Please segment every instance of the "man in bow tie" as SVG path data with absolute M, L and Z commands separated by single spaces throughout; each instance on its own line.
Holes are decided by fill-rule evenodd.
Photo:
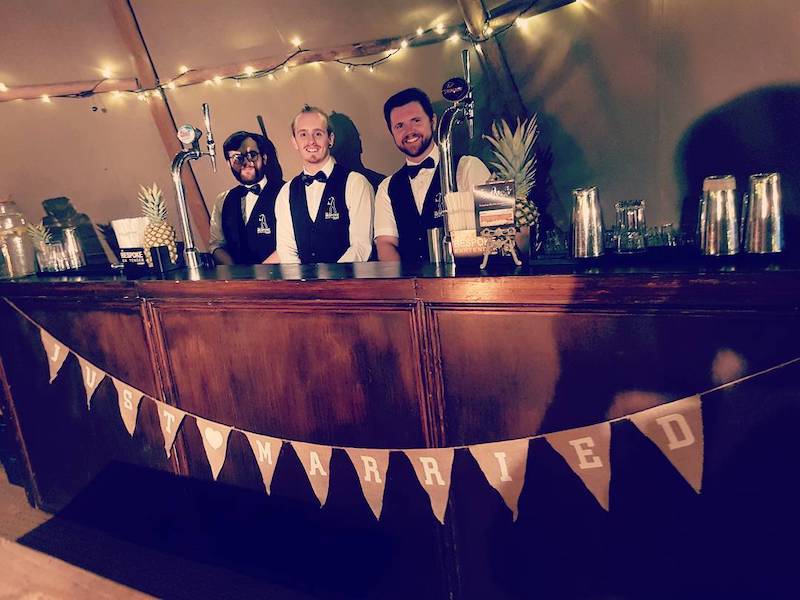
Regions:
M 375 200 L 374 234 L 379 260 L 417 263 L 429 261 L 427 230 L 444 226 L 441 211 L 441 190 L 439 172 L 439 149 L 432 139 L 437 120 L 430 99 L 421 89 L 409 88 L 389 97 L 384 106 L 384 114 L 387 125 L 397 147 L 406 157 L 405 165 L 379 185 Z M 464 155 L 457 164 L 456 178 L 459 191 L 470 191 L 473 186 L 485 183 L 490 177 L 490 172 L 478 158 Z
M 291 122 L 292 142 L 299 154 L 303 164 L 303 172 L 284 185 L 276 199 L 277 235 L 277 250 L 281 263 L 301 263 L 305 264 L 368 261 L 372 248 L 372 224 L 373 196 L 372 187 L 364 176 L 338 165 L 330 154 L 334 141 L 327 114 L 317 108 L 306 105 Z
M 239 130 L 227 138 L 223 145 L 223 152 L 233 175 L 240 185 L 220 194 L 215 203 L 211 214 L 209 247 L 217 264 L 244 264 L 277 263 L 276 238 L 275 199 L 284 183 L 274 144 L 264 136 Z

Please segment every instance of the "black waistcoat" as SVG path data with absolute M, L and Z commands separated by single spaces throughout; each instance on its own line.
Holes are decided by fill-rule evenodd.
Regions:
M 422 215 L 418 211 L 406 170 L 402 168 L 391 177 L 388 188 L 388 192 L 398 231 L 399 243 L 399 253 L 402 262 L 430 262 L 427 238 L 427 230 L 444 226 L 442 217 L 439 213 L 439 199 L 441 192 L 439 168 L 438 164 L 423 202 Z
M 296 244 L 300 262 L 304 264 L 337 262 L 350 246 L 349 233 L 350 218 L 345 199 L 346 184 L 350 171 L 336 163 L 326 182 L 317 214 L 316 219 L 312 221 L 308 208 L 305 186 L 300 175 L 293 178 L 290 184 L 290 194 L 289 201 Z
M 245 225 L 242 215 L 242 199 L 247 193 L 247 187 L 239 186 L 230 190 L 225 197 L 221 214 L 221 225 L 225 243 L 224 248 L 231 256 L 236 264 L 259 264 L 276 250 L 276 232 L 275 201 L 284 181 L 268 181 L 264 189 L 260 193 L 251 213 L 250 218 Z

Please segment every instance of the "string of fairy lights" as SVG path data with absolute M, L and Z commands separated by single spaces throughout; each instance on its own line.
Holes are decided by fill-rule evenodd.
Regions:
M 116 79 L 109 69 L 102 70 L 102 78 L 87 89 L 76 92 L 38 96 L 40 101 L 49 103 L 54 99 L 80 99 L 102 94 L 118 97 L 125 95 L 134 95 L 138 100 L 147 102 L 169 90 L 197 85 L 218 86 L 230 80 L 239 88 L 243 82 L 264 78 L 271 81 L 297 67 L 314 63 L 310 61 L 293 64 L 297 57 L 313 51 L 302 47 L 302 42 L 298 37 L 289 41 L 295 49 L 281 61 L 261 69 L 245 65 L 241 72 L 228 75 L 217 75 L 205 80 L 193 80 L 189 76 L 198 70 L 185 65 L 180 66 L 176 75 L 151 87 L 139 87 L 127 90 L 98 90 L 104 83 Z M 513 27 L 525 28 L 527 19 L 525 15 L 535 7 L 537 0 L 532 0 L 501 28 L 493 29 L 487 19 L 480 35 L 471 35 L 464 24 L 448 25 L 440 23 L 428 28 L 418 27 L 414 33 L 401 37 L 390 47 L 363 58 L 368 60 L 334 58 L 326 61 L 341 65 L 347 73 L 357 70 L 365 70 L 371 73 L 409 47 L 445 42 L 466 42 L 479 49 L 480 44 L 503 34 Z M 0 93 L 8 92 L 10 88 L 0 81 Z

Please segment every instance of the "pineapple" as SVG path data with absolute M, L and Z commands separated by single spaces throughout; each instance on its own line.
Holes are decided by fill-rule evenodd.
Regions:
M 166 220 L 167 213 L 163 195 L 157 184 L 153 183 L 151 189 L 141 185 L 138 197 L 141 203 L 143 215 L 149 219 L 149 224 L 145 227 L 143 243 L 145 259 L 149 267 L 153 267 L 152 258 L 150 251 L 150 247 L 165 246 L 169 248 L 170 259 L 173 263 L 177 262 L 177 251 L 175 230 Z
M 516 129 L 513 133 L 506 122 L 502 121 L 500 127 L 496 122 L 492 127 L 492 136 L 483 136 L 493 147 L 492 153 L 495 160 L 489 164 L 501 180 L 514 180 L 516 189 L 515 222 L 517 227 L 530 226 L 534 229 L 538 228 L 539 212 L 535 204 L 527 198 L 535 184 L 536 170 L 536 159 L 534 148 L 539 133 L 535 114 L 531 119 L 521 122 L 517 119 Z

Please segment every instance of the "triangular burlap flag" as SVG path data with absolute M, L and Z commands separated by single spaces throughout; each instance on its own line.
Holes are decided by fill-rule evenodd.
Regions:
M 523 439 L 469 446 L 469 451 L 475 459 L 490 485 L 499 492 L 505 503 L 512 512 L 512 519 L 516 521 L 518 514 L 518 502 L 525 479 L 529 440 Z
M 292 441 L 291 444 L 294 448 L 297 455 L 303 465 L 313 490 L 319 501 L 321 508 L 326 503 L 329 487 L 329 467 L 332 451 L 331 446 L 324 446 Z
M 94 393 L 97 388 L 106 375 L 104 372 L 88 361 L 81 357 L 76 355 L 80 365 L 86 396 L 87 408 L 91 409 L 91 400 Z
M 46 353 L 50 376 L 49 382 L 52 383 L 61 368 L 69 353 L 69 349 L 60 342 L 54 338 L 44 330 L 40 328 L 41 340 Z
M 167 457 L 168 459 L 171 455 L 171 451 L 180 426 L 186 414 L 185 412 L 164 403 L 160 401 L 154 400 L 157 408 L 160 424 L 164 439 L 164 445 Z
M 389 450 L 379 449 L 344 448 L 350 458 L 358 475 L 359 481 L 365 498 L 376 519 L 380 519 L 383 503 L 389 459 Z
M 144 393 L 112 377 L 112 381 L 118 393 L 118 401 L 120 414 L 126 428 L 130 436 L 134 435 L 140 403 Z
M 247 432 L 243 432 L 246 436 L 250 444 L 257 462 L 267 494 L 271 493 L 271 483 L 283 442 L 279 439 Z
M 439 449 L 403 450 L 413 467 L 419 481 L 429 496 L 433 513 L 443 525 L 448 501 L 451 482 L 451 475 L 454 452 L 453 448 L 442 448 Z
M 656 445 L 698 494 L 701 490 L 702 484 L 704 453 L 704 442 L 701 403 L 700 395 L 697 395 L 654 407 L 628 417 L 644 435 Z
M 224 463 L 226 455 L 229 435 L 232 427 L 195 417 L 196 423 L 201 435 L 206 454 L 209 462 L 214 480 L 216 480 Z
M 564 459 L 580 478 L 602 507 L 607 511 L 609 510 L 609 487 L 611 475 L 610 454 L 610 425 L 607 421 L 596 425 L 559 432 L 545 435 L 546 440 Z

